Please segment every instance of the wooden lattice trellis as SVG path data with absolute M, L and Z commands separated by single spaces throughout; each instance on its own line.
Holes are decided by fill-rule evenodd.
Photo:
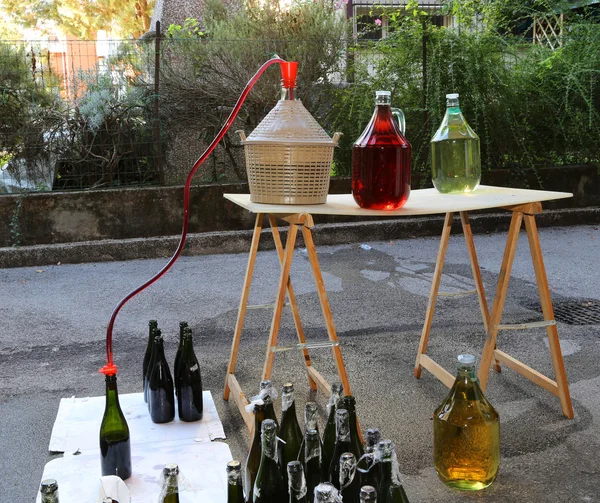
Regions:
M 564 21 L 564 14 L 555 14 L 535 17 L 533 27 L 533 37 L 534 43 L 547 46 L 553 50 L 561 46 L 562 46 L 562 40 Z

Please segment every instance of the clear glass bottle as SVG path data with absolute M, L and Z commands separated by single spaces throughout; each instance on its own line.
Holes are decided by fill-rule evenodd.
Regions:
M 379 462 L 381 465 L 381 480 L 378 492 L 378 498 L 380 503 L 409 503 L 400 478 L 400 473 L 396 455 L 395 446 L 390 439 L 379 442 L 378 449 Z
M 360 498 L 360 503 L 377 503 L 377 492 L 375 487 L 369 485 L 365 485 L 361 487 L 359 496 Z
M 253 503 L 267 503 L 284 502 L 288 499 L 286 486 L 278 463 L 277 442 L 277 433 L 274 421 L 270 419 L 266 419 L 262 422 L 261 429 L 261 435 L 262 453 L 259 468 L 256 477 L 253 489 Z
M 41 503 L 59 503 L 58 485 L 56 479 L 46 479 L 41 482 L 40 490 L 41 498 Z
M 227 503 L 245 503 L 242 481 L 241 470 L 241 462 L 234 460 L 227 463 L 227 478 L 228 480 Z
M 302 464 L 298 461 L 292 461 L 287 464 L 288 482 L 289 503 L 309 503 L 307 496 L 307 487 Z
M 159 499 L 159 503 L 179 503 L 179 485 L 178 480 L 179 472 L 179 468 L 177 464 L 167 464 L 163 469 L 163 480 L 161 494 Z
M 479 138 L 469 125 L 460 110 L 458 94 L 447 94 L 447 110 L 440 126 L 431 141 L 431 153 L 432 179 L 434 187 L 441 193 L 459 193 L 470 192 L 478 188 L 481 178 L 480 143 Z
M 278 443 L 279 455 L 279 460 L 282 473 L 285 472 L 284 479 L 287 487 L 287 464 L 298 459 L 303 437 L 302 431 L 299 425 L 296 412 L 294 387 L 292 383 L 286 383 L 282 388 L 282 412 L 281 423 L 279 427 L 278 436 L 282 441 Z
M 182 351 L 175 370 L 175 388 L 177 392 L 178 413 L 179 417 L 182 421 L 189 422 L 197 421 L 201 419 L 203 415 L 203 390 L 201 373 L 199 363 L 194 351 L 192 335 L 192 330 L 188 327 L 184 327 L 183 344 Z
M 411 171 L 411 146 L 404 136 L 404 115 L 400 110 L 391 108 L 391 91 L 376 91 L 376 106 L 371 120 L 361 135 L 353 145 L 352 156 L 352 191 L 354 199 L 361 208 L 388 210 L 400 208 L 404 205 L 410 195 Z
M 147 402 L 147 380 L 148 368 L 151 360 L 155 333 L 158 327 L 156 320 L 149 320 L 149 336 L 147 345 L 143 361 L 143 385 L 144 401 Z
M 322 452 L 320 436 L 317 429 L 307 429 L 304 438 L 305 443 L 304 448 L 304 470 L 307 486 L 308 494 L 312 496 L 317 485 L 322 482 Z
M 329 480 L 329 473 L 336 441 L 336 421 L 335 416 L 338 406 L 343 394 L 343 387 L 342 383 L 332 383 L 328 406 L 328 419 L 324 430 L 322 448 L 322 460 L 323 480 Z
M 117 377 L 113 374 L 109 374 L 105 376 L 106 388 L 106 403 L 99 434 L 99 442 L 101 458 L 101 470 L 102 476 L 115 475 L 124 480 L 128 479 L 132 472 L 131 455 L 130 434 L 128 426 L 118 400 Z
M 341 454 L 340 461 L 340 493 L 344 503 L 359 503 L 360 483 L 359 477 L 357 473 L 357 460 L 353 453 L 349 452 Z
M 500 456 L 500 426 L 498 413 L 484 396 L 475 372 L 475 356 L 463 354 L 458 357 L 458 370 L 455 382 L 446 398 L 435 411 L 433 416 L 434 438 L 434 466 L 439 477 L 448 486 L 464 490 L 480 490 L 490 485 L 496 477 L 498 471 Z

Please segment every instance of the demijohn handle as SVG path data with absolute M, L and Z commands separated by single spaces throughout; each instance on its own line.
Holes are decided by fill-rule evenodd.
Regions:
M 396 119 L 398 127 L 403 135 L 405 134 L 405 129 L 406 125 L 405 120 L 405 116 L 402 110 L 398 108 L 391 108 L 392 116 Z

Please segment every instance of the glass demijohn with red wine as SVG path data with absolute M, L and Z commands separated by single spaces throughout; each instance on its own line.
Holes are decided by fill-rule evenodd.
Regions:
M 404 205 L 410 195 L 411 146 L 404 136 L 405 124 L 403 111 L 391 107 L 391 91 L 376 91 L 376 107 L 370 122 L 353 146 L 352 155 L 352 191 L 354 199 L 361 208 L 388 210 L 398 209 Z

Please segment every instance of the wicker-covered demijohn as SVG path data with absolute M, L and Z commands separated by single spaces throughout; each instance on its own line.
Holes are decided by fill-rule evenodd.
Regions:
M 337 145 L 342 133 L 336 133 L 330 138 L 299 100 L 280 100 L 277 104 L 247 138 L 243 131 L 238 131 L 245 149 L 246 167 L 252 202 L 272 204 L 321 204 L 326 202 L 330 179 L 330 174 L 333 157 L 333 150 Z

